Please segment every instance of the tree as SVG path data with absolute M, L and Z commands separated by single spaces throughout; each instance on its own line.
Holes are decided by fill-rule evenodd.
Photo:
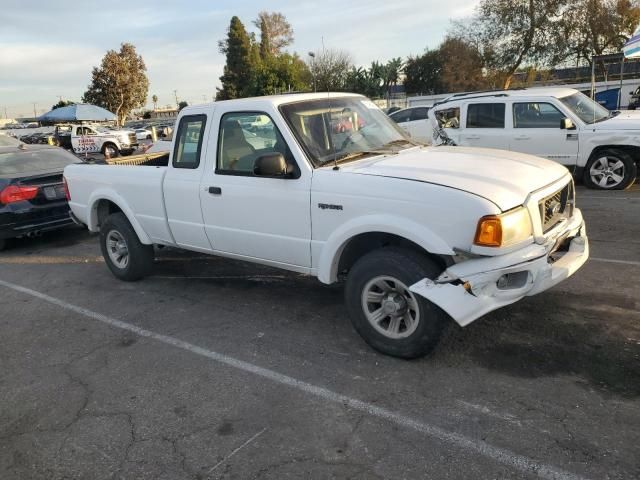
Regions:
M 257 19 L 253 22 L 256 27 L 260 29 L 261 35 L 261 55 L 263 48 L 272 55 L 277 55 L 281 53 L 283 49 L 293 43 L 293 30 L 291 26 L 284 15 L 278 12 L 271 12 L 261 11 Z
M 83 101 L 103 107 L 116 114 L 119 126 L 123 124 L 129 112 L 136 108 L 143 107 L 147 99 L 149 82 L 146 73 L 146 66 L 141 56 L 137 54 L 134 46 L 129 43 L 122 43 L 119 51 L 109 50 L 103 58 L 100 67 L 94 67 L 91 82 L 83 97 Z
M 391 91 L 391 87 L 397 84 L 404 65 L 404 63 L 402 59 L 398 57 L 390 60 L 381 68 L 382 75 L 382 86 L 384 94 L 389 98 Z
M 466 31 L 462 36 L 466 43 L 475 45 L 482 57 L 484 65 L 500 73 L 503 88 L 508 88 L 516 71 L 527 62 L 554 61 L 558 56 L 556 37 L 560 27 L 562 8 L 568 0 L 481 0 L 475 15 L 470 24 L 466 26 L 458 24 L 454 27 L 455 32 Z M 451 36 L 461 38 L 459 34 L 452 32 Z
M 219 42 L 219 46 L 220 52 L 226 55 L 226 62 L 223 74 L 220 78 L 223 88 L 219 88 L 215 98 L 218 100 L 233 99 L 252 95 L 254 81 L 255 61 L 251 39 L 242 23 L 238 17 L 234 16 L 231 20 L 226 39 Z
M 72 101 L 62 100 L 61 98 L 61 100 L 52 106 L 51 109 L 52 110 L 59 108 L 68 106 L 73 105 L 76 103 Z
M 563 20 L 561 24 L 563 34 L 560 38 L 565 42 L 564 46 L 566 57 L 578 63 L 590 65 L 592 56 L 619 52 L 626 40 L 630 38 L 634 30 L 640 22 L 640 6 L 637 1 L 625 0 L 574 0 L 567 3 L 562 16 Z
M 255 95 L 267 95 L 291 91 L 302 91 L 308 89 L 311 81 L 311 74 L 306 64 L 296 55 L 285 53 L 275 56 L 271 55 L 262 61 L 256 73 L 255 85 L 256 85 Z
M 405 76 L 404 85 L 407 94 L 438 94 L 444 92 L 441 76 L 444 62 L 440 50 L 427 50 L 423 55 L 415 57 L 409 57 L 406 62 L 404 69 Z
M 158 96 L 154 94 L 152 97 L 153 107 L 154 105 L 154 110 L 157 110 Z
M 438 54 L 441 60 L 440 81 L 445 92 L 457 92 L 472 91 L 486 89 L 488 86 L 483 70 L 484 65 L 482 55 L 475 46 L 459 38 L 448 38 L 438 47 Z
M 308 63 L 309 69 L 314 79 L 319 91 L 338 90 L 343 90 L 346 84 L 349 73 L 352 69 L 353 63 L 348 52 L 342 50 L 328 49 L 316 54 Z
M 188 106 L 188 102 L 186 101 L 180 101 L 178 105 L 178 111 L 180 111 L 184 108 Z

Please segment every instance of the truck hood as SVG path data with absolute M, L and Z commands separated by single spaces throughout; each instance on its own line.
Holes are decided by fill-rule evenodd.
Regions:
M 592 124 L 586 126 L 587 129 L 602 130 L 640 130 L 640 111 L 623 111 L 614 117 Z
M 568 170 L 558 163 L 530 155 L 508 151 L 480 148 L 450 147 L 439 146 L 406 149 L 395 155 L 376 156 L 341 165 L 340 170 L 350 173 L 391 177 L 436 184 L 468 192 L 483 197 L 495 204 L 504 211 L 523 204 L 530 193 L 546 186 L 569 174 Z

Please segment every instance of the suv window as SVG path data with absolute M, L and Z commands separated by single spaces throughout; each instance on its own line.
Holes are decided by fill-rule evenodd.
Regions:
M 201 150 L 204 134 L 204 130 L 206 122 L 206 115 L 189 115 L 182 118 L 179 125 L 172 164 L 174 168 L 185 168 L 194 169 L 199 167 Z
M 560 128 L 560 122 L 565 116 L 556 107 L 549 103 L 528 102 L 524 103 L 513 103 L 513 114 L 514 128 Z
M 445 109 L 436 111 L 435 115 L 440 128 L 452 128 L 457 129 L 460 125 L 460 110 L 459 106 L 454 108 Z
M 411 121 L 422 120 L 426 120 L 428 117 L 428 108 L 426 107 L 416 107 L 418 108 L 413 108 L 411 114 Z
M 405 110 L 401 110 L 390 115 L 391 116 L 389 117 L 397 123 L 403 123 L 407 122 L 411 120 L 411 112 L 410 108 Z
M 294 164 L 293 156 L 278 129 L 269 116 L 261 112 L 235 112 L 222 115 L 219 132 L 216 173 L 236 175 L 253 175 L 254 161 L 261 155 L 272 153 L 281 153 L 289 164 Z
M 467 111 L 466 128 L 504 128 L 505 124 L 505 103 L 484 103 L 482 104 L 469 104 Z

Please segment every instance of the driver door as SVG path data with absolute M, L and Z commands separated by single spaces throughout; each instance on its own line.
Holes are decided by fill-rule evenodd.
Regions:
M 202 211 L 206 234 L 214 250 L 235 256 L 261 260 L 276 264 L 307 268 L 311 267 L 310 243 L 311 239 L 310 208 L 310 194 L 311 172 L 306 169 L 300 169 L 279 128 L 266 112 L 236 112 L 220 108 L 214 118 L 217 126 L 209 140 L 209 150 L 215 157 L 215 162 L 209 162 L 202 178 L 200 193 Z M 288 178 L 259 177 L 253 174 L 254 161 L 263 154 L 281 153 L 290 164 L 294 165 L 295 174 Z

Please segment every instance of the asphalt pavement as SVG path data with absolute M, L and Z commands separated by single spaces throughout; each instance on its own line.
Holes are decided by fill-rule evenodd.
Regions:
M 154 275 L 138 283 L 122 283 L 112 276 L 101 259 L 97 237 L 77 228 L 14 242 L 0 259 L 0 480 L 15 479 L 472 479 L 556 478 L 565 479 L 640 479 L 640 184 L 624 192 L 597 192 L 578 187 L 577 202 L 586 219 L 592 258 L 576 275 L 549 291 L 487 315 L 463 329 L 452 324 L 434 354 L 412 362 L 385 357 L 370 349 L 352 329 L 342 302 L 342 285 L 325 286 L 311 278 L 256 265 L 167 249 L 159 250 Z

